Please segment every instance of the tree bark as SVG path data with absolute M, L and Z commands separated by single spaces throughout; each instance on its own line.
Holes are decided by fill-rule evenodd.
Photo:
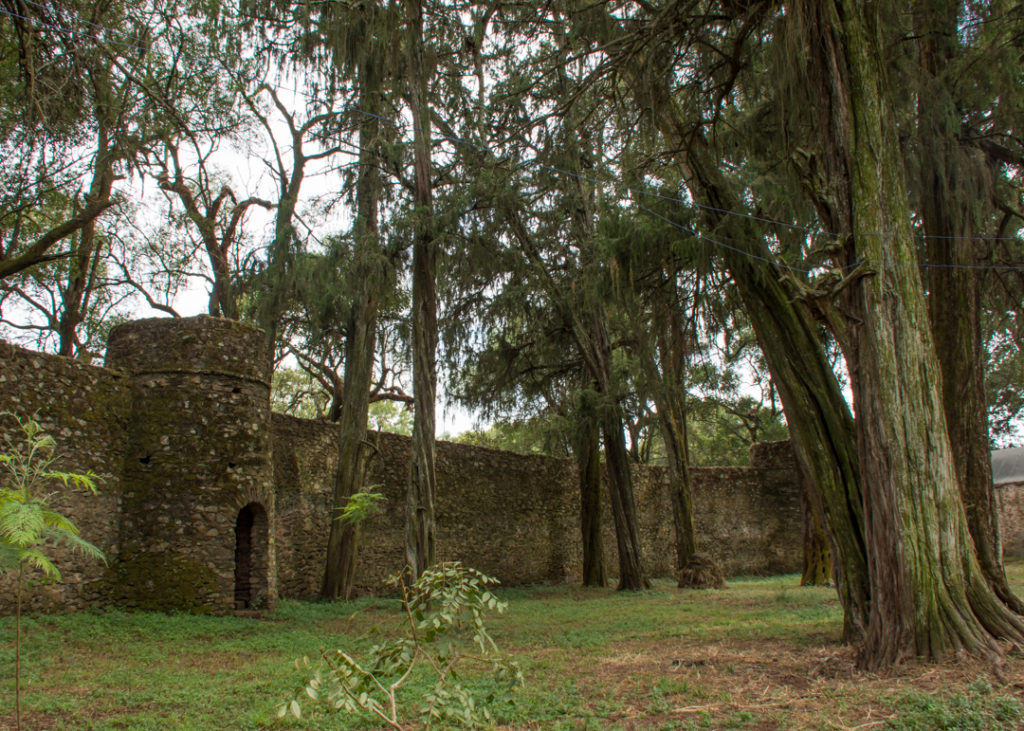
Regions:
M 381 108 L 378 72 L 373 58 L 362 61 L 357 72 L 360 89 L 360 106 L 373 114 L 362 115 L 359 136 L 359 170 L 356 188 L 356 216 L 353 227 L 353 282 L 355 287 L 345 343 L 343 399 L 340 406 L 339 466 L 332 499 L 332 516 L 321 596 L 327 599 L 342 598 L 350 600 L 354 581 L 360 526 L 341 522 L 340 515 L 350 497 L 363 489 L 367 467 L 368 456 L 365 443 L 376 346 L 376 335 L 382 275 L 379 271 L 380 250 L 378 213 L 382 184 L 377 148 L 380 126 L 378 114 Z
M 618 550 L 619 576 L 618 590 L 641 590 L 650 588 L 643 569 L 630 464 L 625 442 L 624 427 L 617 383 L 612 361 L 613 350 L 608 331 L 606 315 L 597 302 L 587 300 L 566 315 L 571 320 L 572 330 L 598 398 L 596 406 L 604 448 L 610 500 Z
M 617 408 L 605 404 L 601 424 L 613 518 L 615 524 L 619 567 L 619 579 L 617 590 L 645 590 L 651 588 L 643 572 L 637 523 L 635 501 L 622 420 Z
M 802 538 L 803 548 L 801 586 L 827 586 L 832 584 L 833 576 L 833 559 L 828 536 L 825 528 L 824 509 L 820 502 L 820 496 L 801 465 L 797 463 L 798 482 L 800 487 L 801 503 L 801 511 L 803 518 Z
M 286 170 L 279 158 L 275 173 L 279 188 L 274 225 L 274 235 L 268 247 L 267 265 L 260 282 L 261 291 L 255 315 L 258 326 L 264 331 L 267 351 L 273 363 L 281 317 L 286 307 L 293 267 L 296 235 L 294 223 L 295 213 L 304 178 L 306 164 L 309 160 L 304 151 L 305 128 L 297 128 L 292 117 L 274 96 L 275 103 L 287 119 L 291 138 L 291 171 Z
M 341 522 L 341 515 L 350 497 L 363 489 L 368 456 L 364 443 L 367 431 L 369 396 L 375 352 L 376 316 L 377 302 L 371 293 L 364 293 L 353 306 L 346 343 L 345 364 L 345 394 L 339 422 L 339 465 L 332 498 L 332 518 L 328 540 L 325 572 L 320 595 L 327 599 L 350 599 L 354 582 L 359 530 L 359 526 Z
M 864 516 L 854 422 L 835 376 L 824 354 L 824 345 L 810 316 L 793 299 L 771 267 L 746 256 L 729 254 L 727 264 L 740 293 L 783 404 L 797 462 L 819 492 L 831 541 L 836 554 L 837 586 L 844 609 L 844 642 L 858 642 L 866 631 L 872 605 L 864 533 Z M 767 246 L 758 247 L 765 254 L 769 254 Z
M 920 159 L 921 219 L 926 236 L 929 293 L 928 304 L 936 351 L 942 375 L 945 416 L 958 482 L 970 532 L 985 576 L 999 598 L 1017 613 L 1024 613 L 1024 604 L 1010 589 L 1003 566 L 998 507 L 992 480 L 985 386 L 985 358 L 981 334 L 981 278 L 973 240 L 975 199 L 985 170 L 980 154 L 963 145 L 959 137 L 962 124 L 955 103 L 939 80 L 955 59 L 959 2 L 946 2 L 917 8 L 923 87 L 919 96 L 917 128 Z
M 836 585 L 844 611 L 843 641 L 860 642 L 867 630 L 872 602 L 867 556 L 862 488 L 854 419 L 827 357 L 817 324 L 783 283 L 781 273 L 772 263 L 774 256 L 749 218 L 725 221 L 718 211 L 743 209 L 737 196 L 730 195 L 724 181 L 720 179 L 708 149 L 697 143 L 687 151 L 692 184 L 699 202 L 710 208 L 705 212 L 713 225 L 719 223 L 717 234 L 730 246 L 721 253 L 738 290 L 783 405 L 798 467 L 804 472 L 819 497 L 835 560 Z
M 97 252 L 97 221 L 95 216 L 83 223 L 78 233 L 78 242 L 71 252 L 67 283 L 62 293 L 61 310 L 57 325 L 59 342 L 57 354 L 69 357 L 75 356 L 78 344 L 77 329 L 85 318 L 88 307 L 87 301 L 91 290 L 95 285 L 94 278 Z M 97 149 L 92 178 L 86 200 L 86 208 L 98 206 L 110 200 L 114 179 L 114 162 L 116 155 L 110 149 L 110 143 L 106 124 L 101 122 L 98 129 Z
M 685 568 L 697 551 L 696 531 L 694 524 L 688 445 L 686 391 L 687 356 L 686 337 L 678 310 L 674 308 L 657 326 L 656 340 L 661 364 L 660 371 L 655 367 L 651 375 L 656 379 L 655 400 L 665 448 L 669 481 L 668 488 L 674 529 L 677 572 Z
M 421 0 L 407 0 L 409 99 L 414 130 L 416 236 L 413 246 L 413 300 L 412 304 L 414 415 L 411 464 L 407 489 L 405 554 L 407 566 L 414 582 L 434 561 L 435 543 L 435 512 L 434 503 L 436 491 L 435 456 L 436 349 L 437 341 L 436 249 L 432 204 L 430 122 L 427 94 L 428 80 L 433 74 L 433 68 L 427 64 L 423 47 L 423 11 Z
M 854 242 L 858 256 L 877 270 L 874 276 L 856 282 L 864 322 L 859 324 L 857 422 L 863 481 L 872 609 L 860 663 L 868 669 L 883 667 L 913 656 L 936 659 L 958 650 L 997 655 L 997 638 L 1024 643 L 1024 623 L 997 598 L 981 570 L 968 529 L 942 405 L 942 380 L 929 328 L 920 325 L 929 321 L 910 228 L 910 213 L 903 180 L 903 164 L 885 86 L 879 9 L 848 0 L 831 0 L 825 13 L 840 50 L 833 62 L 841 69 L 839 97 L 846 100 L 851 138 L 847 143 Z
M 607 587 L 607 575 L 604 557 L 601 517 L 602 487 L 600 453 L 600 431 L 591 407 L 587 405 L 576 409 L 576 430 L 573 449 L 577 465 L 580 493 L 580 515 L 582 539 L 583 572 L 582 581 L 584 586 Z

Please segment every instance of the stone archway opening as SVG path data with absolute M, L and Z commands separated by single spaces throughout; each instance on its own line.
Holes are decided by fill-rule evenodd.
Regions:
M 267 513 L 263 506 L 253 501 L 239 511 L 236 522 L 235 579 L 234 605 L 236 610 L 262 609 L 268 599 L 269 577 L 269 541 Z

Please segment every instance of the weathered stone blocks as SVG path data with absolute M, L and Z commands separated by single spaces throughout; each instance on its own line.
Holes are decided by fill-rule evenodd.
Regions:
M 130 606 L 224 613 L 237 607 L 272 608 L 278 596 L 307 596 L 317 593 L 322 576 L 339 436 L 337 425 L 269 414 L 270 367 L 261 332 L 238 322 L 202 317 L 137 321 L 114 328 L 105 369 L 0 343 L 0 408 L 34 415 L 57 440 L 68 470 L 93 470 L 101 477 L 100 497 L 61 494 L 59 505 L 110 558 L 110 567 L 72 555 L 57 555 L 65 582 L 36 590 L 29 603 L 34 609 L 74 608 L 109 602 Z M 512 585 L 579 580 L 582 565 L 577 477 L 572 462 L 440 442 L 437 451 L 438 559 L 463 561 Z M 800 504 L 787 445 L 759 447 L 749 468 L 710 468 L 693 470 L 694 502 L 700 550 L 713 556 L 728 574 L 797 571 L 800 567 Z M 375 593 L 403 565 L 403 514 L 410 445 L 408 437 L 370 433 L 367 438 L 377 446 L 369 482 L 387 497 L 382 512 L 365 523 L 357 573 L 358 590 Z M 644 564 L 652 576 L 675 577 L 672 529 L 664 469 L 638 466 L 634 472 Z M 614 574 L 616 562 L 614 534 L 605 499 L 605 562 Z M 0 611 L 9 608 L 11 594 L 0 585 Z
M 270 458 L 269 364 L 261 331 L 232 321 L 206 317 L 186 320 L 168 319 L 143 320 L 120 326 L 111 333 L 106 364 L 126 374 L 131 403 L 122 479 L 122 498 L 117 580 L 127 604 L 147 608 L 170 608 L 221 613 L 258 604 L 272 607 L 277 598 L 273 543 L 274 499 Z M 240 556 L 245 575 L 236 575 Z

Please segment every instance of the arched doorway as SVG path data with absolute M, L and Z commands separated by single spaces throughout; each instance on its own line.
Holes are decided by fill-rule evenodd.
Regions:
M 243 507 L 239 512 L 236 522 L 235 574 L 235 610 L 259 609 L 267 599 L 268 577 L 268 532 L 267 513 L 261 504 L 253 502 Z

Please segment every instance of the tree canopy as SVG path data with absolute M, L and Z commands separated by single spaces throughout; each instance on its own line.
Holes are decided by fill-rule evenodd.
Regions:
M 866 667 L 957 650 L 998 653 L 999 641 L 1024 642 L 1024 622 L 1002 570 L 988 449 L 1021 442 L 1024 405 L 1021 315 L 1024 148 L 1024 9 L 1010 0 L 704 1 L 525 4 L 414 0 L 166 2 L 0 2 L 0 179 L 0 328 L 6 338 L 86 360 L 97 358 L 110 325 L 150 308 L 174 317 L 195 310 L 254 321 L 266 331 L 283 408 L 341 422 L 336 509 L 362 487 L 368 456 L 361 444 L 373 401 L 412 406 L 407 555 L 414 575 L 425 570 L 433 554 L 434 431 L 438 384 L 453 402 L 480 409 L 495 424 L 465 441 L 573 456 L 580 468 L 585 554 L 593 559 L 601 491 L 585 477 L 603 454 L 617 536 L 619 588 L 644 588 L 629 465 L 642 460 L 668 466 L 679 566 L 695 553 L 688 475 L 690 465 L 739 460 L 752 441 L 789 437 L 834 554 L 847 639 L 861 643 Z M 345 595 L 350 585 L 355 536 L 339 526 L 331 538 L 324 594 Z

